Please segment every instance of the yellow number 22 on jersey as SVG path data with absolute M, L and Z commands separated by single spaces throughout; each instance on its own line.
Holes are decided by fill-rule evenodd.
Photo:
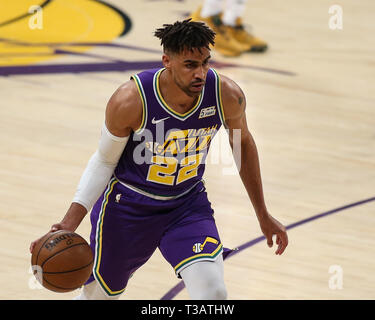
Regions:
M 147 177 L 147 180 L 153 182 L 166 185 L 174 185 L 175 179 L 177 185 L 198 175 L 198 167 L 201 163 L 203 158 L 203 153 L 199 153 L 195 155 L 190 155 L 182 159 L 180 163 L 181 167 L 177 173 L 178 160 L 173 157 L 167 157 L 156 155 L 152 157 L 152 165 L 150 165 Z

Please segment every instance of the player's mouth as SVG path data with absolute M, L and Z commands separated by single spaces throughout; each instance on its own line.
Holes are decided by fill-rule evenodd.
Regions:
M 202 91 L 203 88 L 205 84 L 204 82 L 200 82 L 196 83 L 193 83 L 192 85 L 193 91 Z

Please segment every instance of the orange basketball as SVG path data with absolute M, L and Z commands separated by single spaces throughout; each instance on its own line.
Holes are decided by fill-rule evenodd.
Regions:
M 93 261 L 93 255 L 91 249 L 86 240 L 76 233 L 64 230 L 59 230 L 54 232 L 50 232 L 41 238 L 33 249 L 31 261 L 33 272 L 39 282 L 47 289 L 57 292 L 67 292 L 72 291 L 82 286 L 88 279 L 92 271 Z

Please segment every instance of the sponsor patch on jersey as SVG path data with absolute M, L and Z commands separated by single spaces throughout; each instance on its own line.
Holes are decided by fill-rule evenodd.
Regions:
M 216 113 L 216 106 L 212 106 L 204 108 L 203 108 L 200 113 L 199 118 L 199 119 L 215 115 Z

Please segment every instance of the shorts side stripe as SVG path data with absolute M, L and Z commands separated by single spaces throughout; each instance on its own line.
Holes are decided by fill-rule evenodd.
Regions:
M 108 296 L 112 296 L 121 294 L 125 289 L 125 288 L 121 290 L 117 291 L 112 291 L 105 282 L 99 272 L 101 260 L 102 248 L 103 225 L 104 217 L 110 194 L 112 193 L 114 186 L 118 181 L 114 178 L 112 178 L 108 185 L 102 204 L 97 225 L 96 238 L 96 253 L 95 257 L 94 276 Z

